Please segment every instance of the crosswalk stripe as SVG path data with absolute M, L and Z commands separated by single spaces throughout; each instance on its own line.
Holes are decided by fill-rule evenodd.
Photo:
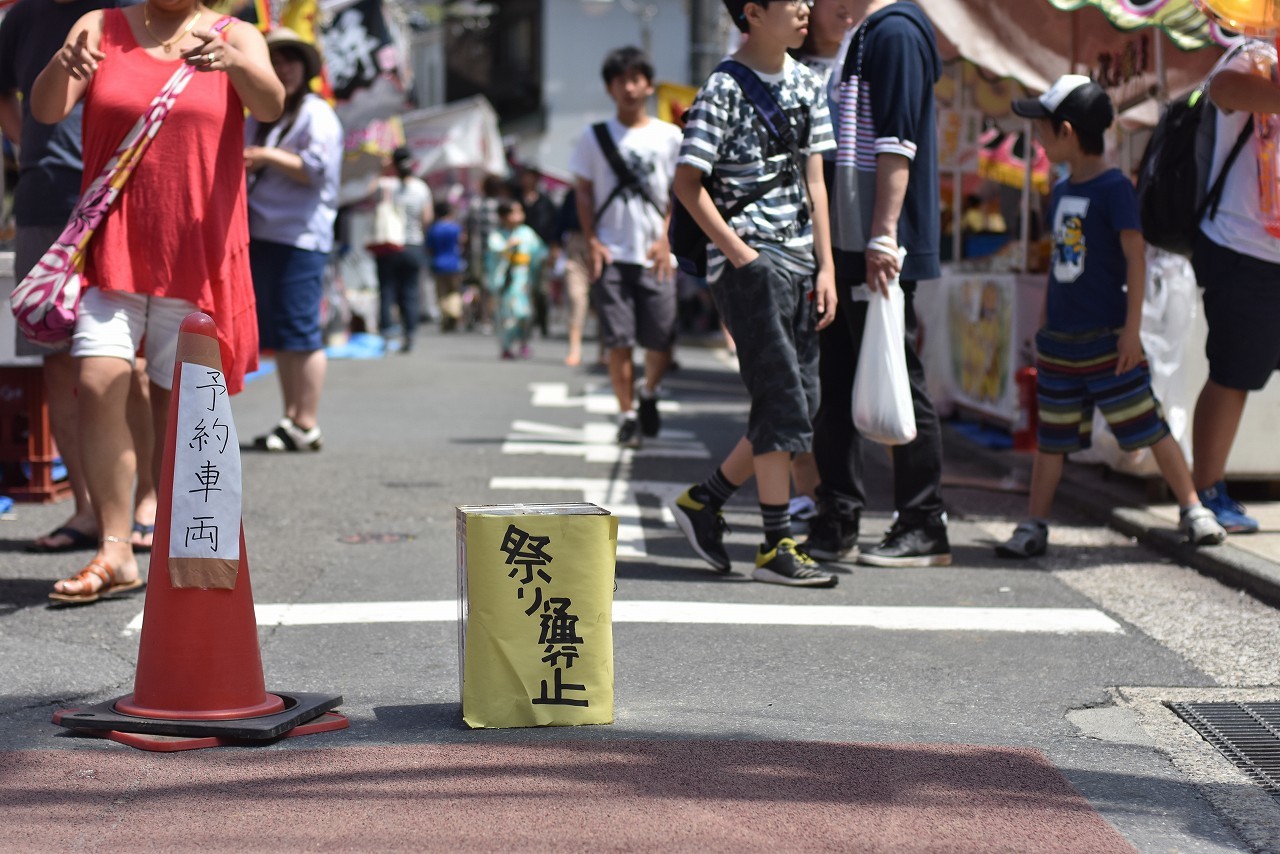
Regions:
M 613 623 L 701 624 L 846 627 L 904 631 L 955 631 L 1070 634 L 1083 633 L 1124 634 L 1124 627 L 1097 609 L 1075 608 L 793 605 L 675 601 L 642 601 L 616 600 L 613 607 Z M 259 626 L 305 626 L 346 624 L 450 622 L 460 619 L 457 600 L 425 601 L 273 604 L 258 604 L 254 607 Z M 143 617 L 140 612 L 126 627 L 125 635 L 140 631 Z

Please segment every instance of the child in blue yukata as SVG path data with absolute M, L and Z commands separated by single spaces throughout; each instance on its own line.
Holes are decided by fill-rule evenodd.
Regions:
M 1000 556 L 1024 558 L 1044 554 L 1048 539 L 1047 519 L 1067 454 L 1090 447 L 1094 405 L 1099 407 L 1123 451 L 1149 448 L 1180 506 L 1180 528 L 1194 545 L 1220 544 L 1227 534 L 1212 513 L 1200 503 L 1182 450 L 1172 435 L 1150 386 L 1150 374 L 1140 337 L 1146 273 L 1144 244 L 1135 189 L 1128 177 L 1105 162 L 1104 133 L 1114 120 L 1114 110 L 1105 89 L 1085 76 L 1065 74 L 1042 96 L 1013 101 L 1013 112 L 1032 120 L 1049 160 L 1070 166 L 1070 176 L 1054 186 L 1052 197 L 1053 254 L 1042 325 L 1036 337 L 1039 424 L 1029 501 L 1029 518 L 1017 526 L 1010 540 L 996 547 Z
M 530 290 L 534 275 L 541 267 L 548 251 L 545 244 L 533 229 L 525 224 L 523 207 L 518 201 L 503 201 L 498 206 L 499 227 L 488 235 L 486 258 L 487 282 L 497 304 L 496 319 L 502 359 L 514 359 L 517 355 L 527 358 L 530 354 L 528 343 L 530 321 L 532 316 L 532 298 Z

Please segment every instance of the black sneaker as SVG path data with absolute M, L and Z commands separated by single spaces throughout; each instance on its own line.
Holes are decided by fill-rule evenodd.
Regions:
M 835 512 L 821 512 L 810 520 L 808 537 L 801 548 L 806 553 L 819 560 L 834 562 L 845 561 L 856 561 L 859 555 L 857 541 L 859 533 L 859 520 L 857 516 L 844 518 Z
M 782 538 L 773 549 L 761 544 L 756 557 L 756 568 L 753 573 L 753 579 L 760 582 L 791 586 L 816 587 L 835 587 L 838 581 L 837 577 L 821 571 L 818 564 L 798 546 L 793 538 Z
M 693 499 L 687 489 L 672 503 L 671 507 L 676 523 L 696 553 L 720 573 L 729 573 L 732 564 L 722 542 L 724 535 L 729 529 L 721 513 Z
M 639 423 L 636 417 L 624 417 L 620 420 L 617 435 L 617 444 L 622 447 L 636 449 L 640 448 L 642 443 Z
M 950 566 L 951 557 L 945 521 L 937 520 L 921 524 L 908 524 L 899 519 L 893 523 L 880 544 L 862 552 L 857 560 L 860 564 L 885 567 L 911 567 Z
M 647 399 L 643 395 L 639 397 L 638 410 L 638 417 L 643 436 L 651 438 L 657 436 L 661 428 L 661 418 L 658 407 L 658 400 L 656 396 Z

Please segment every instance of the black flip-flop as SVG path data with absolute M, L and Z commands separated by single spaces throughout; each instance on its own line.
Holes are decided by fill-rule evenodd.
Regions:
M 147 524 L 136 521 L 132 524 L 132 532 L 144 537 L 151 534 L 154 538 L 155 524 Z M 131 545 L 134 552 L 149 552 L 153 547 L 149 544 L 137 544 L 135 543 Z
M 54 530 L 40 539 L 46 539 L 61 536 L 65 537 L 70 541 L 64 545 L 48 546 L 35 542 L 26 547 L 26 551 L 30 553 L 48 553 L 46 554 L 91 550 L 96 548 L 98 544 L 98 538 L 75 529 L 63 526 Z

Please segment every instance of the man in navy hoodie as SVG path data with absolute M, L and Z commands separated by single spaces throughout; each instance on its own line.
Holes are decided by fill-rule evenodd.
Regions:
M 942 448 L 938 415 L 927 393 L 923 367 L 914 346 L 916 327 L 913 298 L 917 282 L 939 277 L 940 228 L 934 87 L 942 71 L 933 28 L 920 7 L 906 0 L 863 0 L 853 3 L 853 15 L 862 22 L 846 39 L 847 52 L 835 94 L 840 104 L 839 150 L 831 193 L 831 227 L 840 315 L 821 338 L 821 407 L 815 423 L 814 449 L 822 484 L 818 491 L 820 510 L 803 548 L 816 559 L 853 561 L 876 566 L 943 566 L 951 563 L 941 491 Z M 879 544 L 858 554 L 859 519 L 866 502 L 862 481 L 862 441 L 851 421 L 851 389 L 857 365 L 870 288 L 884 293 L 893 277 L 900 276 L 906 307 L 906 356 L 917 429 L 916 440 L 893 448 L 895 521 Z M 905 260 L 900 260 L 895 246 L 906 250 Z

